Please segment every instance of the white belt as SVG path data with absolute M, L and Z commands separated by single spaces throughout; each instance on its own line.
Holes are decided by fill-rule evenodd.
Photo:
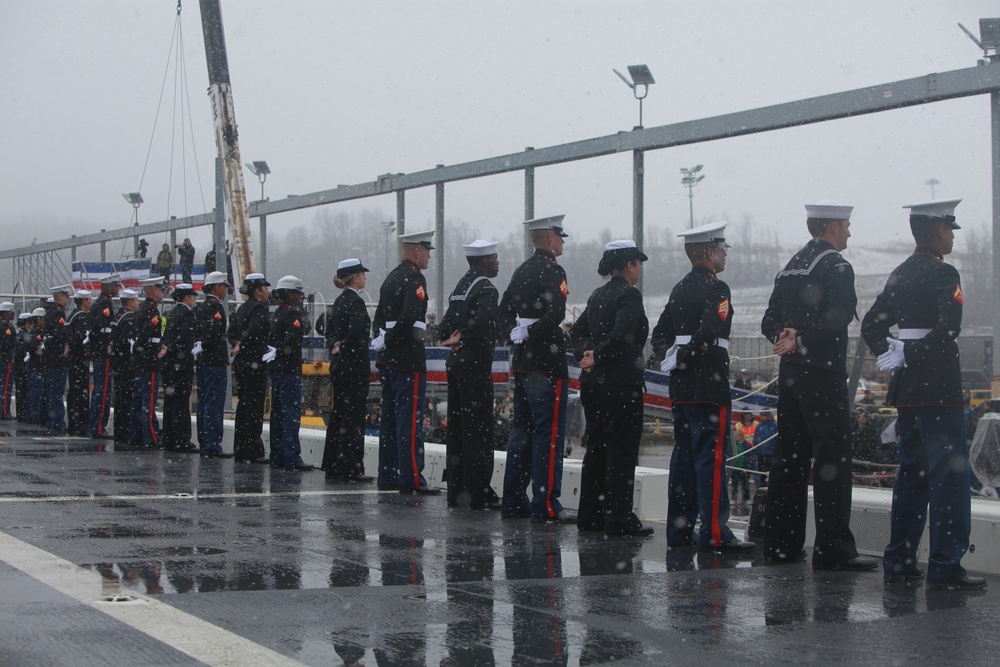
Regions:
M 917 340 L 922 338 L 930 333 L 932 329 L 903 328 L 899 330 L 899 340 Z
M 150 341 L 152 343 L 160 343 L 161 339 L 159 338 L 151 338 Z
M 424 330 L 426 329 L 426 323 L 422 321 L 414 321 L 413 328 Z M 390 321 L 385 323 L 385 329 L 388 330 L 392 329 L 396 325 L 397 321 Z
M 105 327 L 100 330 L 101 333 L 113 333 L 113 329 L 109 327 Z
M 690 343 L 692 339 L 692 335 L 679 335 L 675 337 L 675 345 L 684 345 Z M 719 338 L 714 340 L 714 345 L 715 345 L 728 351 L 729 347 L 729 339 Z
M 539 321 L 540 318 L 522 318 L 519 317 L 515 318 L 518 325 L 527 327 Z

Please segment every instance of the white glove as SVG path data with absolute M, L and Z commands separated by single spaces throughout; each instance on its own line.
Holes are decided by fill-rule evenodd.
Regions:
M 38 349 L 39 354 L 41 352 L 45 349 L 45 343 L 46 342 L 42 341 Z
M 89 343 L 89 331 L 87 331 L 84 338 L 82 342 L 83 345 L 88 345 Z
M 878 369 L 883 371 L 892 370 L 906 366 L 904 351 L 905 342 L 891 338 L 886 338 L 890 349 L 877 357 L 877 365 Z
M 131 338 L 130 337 L 129 342 L 130 352 L 134 352 L 134 349 L 135 339 Z
M 510 340 L 516 345 L 524 342 L 528 337 L 528 325 L 519 324 L 514 328 L 512 329 L 509 335 Z
M 30 357 L 30 352 L 25 354 L 23 361 L 25 364 L 29 363 Z
M 265 363 L 269 363 L 273 361 L 276 357 L 276 348 L 271 346 L 267 346 L 267 352 L 262 356 L 261 361 Z
M 380 331 L 379 336 L 372 340 L 370 344 L 370 349 L 377 351 L 382 351 L 385 347 L 385 340 L 386 330 L 381 328 L 378 330 Z
M 661 372 L 665 373 L 669 373 L 677 367 L 677 353 L 680 347 L 675 343 L 668 350 L 663 360 L 660 365 Z
M 196 359 L 203 350 L 201 341 L 197 341 L 193 347 L 191 351 L 192 357 Z

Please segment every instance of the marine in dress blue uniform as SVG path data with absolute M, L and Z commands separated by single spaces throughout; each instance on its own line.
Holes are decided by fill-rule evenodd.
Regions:
M 572 347 L 581 369 L 581 401 L 584 407 L 589 435 L 583 465 L 578 517 L 578 530 L 602 531 L 611 536 L 645 536 L 653 534 L 653 528 L 643 525 L 633 511 L 634 477 L 642 431 L 644 374 L 643 348 L 649 333 L 649 326 L 642 302 L 642 295 L 635 286 L 641 277 L 643 263 L 649 259 L 630 239 L 607 243 L 598 268 L 600 276 L 610 276 L 610 280 L 592 293 L 582 314 L 576 321 L 570 333 Z
M 378 351 L 377 361 L 382 387 L 382 415 L 380 433 L 378 483 L 379 489 L 398 489 L 401 494 L 439 495 L 440 490 L 429 486 L 422 474 L 424 463 L 424 445 L 422 428 L 426 389 L 425 320 L 428 298 L 425 278 L 421 272 L 429 263 L 433 232 L 417 232 L 399 236 L 402 245 L 403 261 L 389 273 L 381 287 L 379 301 L 372 324 L 374 339 L 371 346 Z
M 327 481 L 367 483 L 375 479 L 365 474 L 364 457 L 364 428 L 370 381 L 369 333 L 371 329 L 371 322 L 365 301 L 358 292 L 365 287 L 368 270 L 357 257 L 339 262 L 334 284 L 343 291 L 335 301 L 331 312 L 325 315 L 325 338 L 330 355 L 330 373 L 333 404 L 327 427 L 322 465 Z
M 198 403 L 196 412 L 198 443 L 202 457 L 231 458 L 232 454 L 224 452 L 222 448 L 225 404 L 228 379 L 229 349 L 227 338 L 227 313 L 225 301 L 230 285 L 224 272 L 212 271 L 206 277 L 203 288 L 206 298 L 194 307 L 197 340 L 195 348 Z
M 101 293 L 87 314 L 88 348 L 93 370 L 93 391 L 90 404 L 87 428 L 87 433 L 91 438 L 108 439 L 107 429 L 113 398 L 113 383 L 111 344 L 114 325 L 117 319 L 113 299 L 118 296 L 120 289 L 120 275 L 114 274 L 101 279 Z
M 90 402 L 90 388 L 89 335 L 87 327 L 87 317 L 93 303 L 91 292 L 87 290 L 77 290 L 74 295 L 75 309 L 68 319 L 67 326 L 69 330 L 68 342 L 70 364 L 68 371 L 67 408 L 68 435 L 86 436 Z
M 536 251 L 516 269 L 500 303 L 500 335 L 508 334 L 512 344 L 512 369 L 514 376 L 514 400 L 511 432 L 508 444 L 501 512 L 504 518 L 529 517 L 536 521 L 576 522 L 576 514 L 564 511 L 560 502 L 568 389 L 568 367 L 566 359 L 566 341 L 561 326 L 565 316 L 568 287 L 565 270 L 556 262 L 564 246 L 563 215 L 525 221 L 525 226 Z M 530 503 L 526 491 L 530 481 L 532 493 Z
M 448 388 L 448 411 L 446 442 L 447 498 L 450 507 L 466 502 L 474 509 L 489 507 L 499 509 L 499 497 L 492 488 L 494 431 L 495 421 L 493 406 L 494 387 L 492 369 L 495 348 L 499 293 L 491 280 L 498 274 L 500 264 L 497 253 L 497 243 L 484 240 L 461 246 L 470 268 L 459 281 L 449 298 L 448 308 L 438 328 L 444 346 L 452 348 L 446 363 Z
M 2 302 L 0 306 L 0 419 L 7 420 L 12 419 L 11 405 L 15 387 L 14 356 L 17 338 L 17 331 L 13 323 L 14 311 L 14 304 L 10 302 Z
M 131 351 L 134 339 L 134 316 L 139 307 L 139 293 L 130 289 L 124 289 L 119 292 L 122 309 L 113 327 L 111 338 L 111 360 L 114 388 L 113 396 L 114 410 L 113 434 L 116 450 L 139 446 L 140 434 L 132 428 L 131 412 L 135 394 L 135 375 L 131 368 Z
M 179 283 L 171 294 L 176 304 L 167 317 L 167 322 L 157 356 L 161 362 L 164 396 L 163 416 L 164 420 L 163 437 L 164 449 L 171 451 L 193 453 L 199 450 L 191 441 L 192 432 L 190 410 L 190 398 L 193 387 L 195 359 L 192 353 L 196 339 L 196 323 L 193 309 L 198 295 L 190 283 Z
M 852 501 L 852 471 L 850 431 L 850 401 L 847 390 L 846 361 L 849 323 L 857 316 L 853 269 L 840 253 L 846 248 L 853 207 L 827 200 L 806 206 L 807 226 L 813 238 L 779 272 L 761 324 L 762 334 L 774 344 L 774 353 L 780 355 L 777 408 L 779 428 L 778 442 L 770 464 L 766 513 L 766 560 L 775 563 L 801 560 L 805 536 L 809 477 L 812 470 L 816 532 L 812 562 L 813 570 L 869 570 L 877 567 L 875 560 L 859 558 L 850 524 Z
M 65 308 L 75 291 L 69 284 L 52 288 L 52 302 L 47 305 L 43 328 L 43 352 L 42 357 L 45 363 L 45 404 L 43 415 L 44 422 L 52 432 L 59 433 L 66 429 L 64 401 L 68 379 L 68 373 L 70 362 L 68 346 L 69 331 Z
M 303 296 L 303 283 L 297 276 L 289 275 L 278 279 L 275 290 L 280 303 L 273 314 L 269 340 L 269 349 L 273 349 L 274 358 L 268 363 L 272 389 L 270 424 L 270 459 L 273 466 L 282 467 L 287 470 L 312 471 L 314 467 L 303 462 L 299 437 L 302 400 L 302 363 L 303 315 L 300 309 Z
M 46 309 L 40 307 L 31 311 L 33 325 L 30 331 L 30 338 L 27 343 L 26 351 L 28 358 L 26 392 L 27 397 L 26 416 L 26 422 L 44 426 L 47 422 L 44 401 L 44 389 L 46 377 L 46 368 L 43 354 L 44 328 L 44 322 L 47 313 Z
M 166 288 L 162 278 L 152 278 L 141 281 L 145 298 L 134 316 L 133 325 L 133 341 L 130 367 L 133 373 L 134 385 L 131 428 L 136 444 L 145 449 L 162 448 L 162 442 L 159 422 L 156 412 L 159 388 L 161 381 L 161 363 L 159 355 L 163 324 L 158 305 L 165 296 Z
M 15 409 L 17 422 L 27 423 L 27 380 L 28 364 L 27 359 L 33 334 L 34 321 L 30 312 L 18 315 L 18 327 L 13 355 L 13 379 L 15 391 Z
M 886 402 L 898 409 L 896 432 L 899 439 L 900 464 L 893 490 L 890 539 L 883 556 L 884 577 L 887 584 L 922 579 L 923 573 L 917 566 L 917 552 L 930 506 L 930 538 L 927 583 L 932 588 L 972 589 L 986 587 L 985 578 L 968 576 L 960 561 L 970 546 L 971 510 L 968 450 L 957 338 L 960 332 L 964 300 L 958 270 L 943 260 L 952 250 L 956 225 L 953 211 L 961 199 L 908 205 L 910 227 L 917 245 L 912 255 L 891 272 L 884 289 L 863 319 L 862 334 L 870 350 L 879 356 L 878 368 L 892 371 Z M 899 325 L 898 339 L 890 337 L 890 326 Z
M 653 331 L 652 341 L 654 352 L 664 358 L 660 369 L 669 373 L 675 443 L 671 457 L 668 489 L 667 532 L 668 546 L 685 546 L 696 544 L 701 551 L 749 552 L 756 544 L 739 540 L 728 526 L 729 500 L 725 462 L 730 452 L 731 416 L 728 341 L 734 313 L 729 286 L 716 275 L 724 270 L 729 246 L 724 237 L 726 222 L 720 220 L 681 233 L 692 269 L 672 290 L 668 302 Z M 698 536 L 693 537 L 696 518 L 701 520 Z

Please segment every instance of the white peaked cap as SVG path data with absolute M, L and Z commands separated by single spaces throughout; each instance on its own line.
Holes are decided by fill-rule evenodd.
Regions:
M 434 234 L 434 230 L 409 233 L 397 236 L 401 243 L 408 244 L 420 244 L 425 246 L 429 249 L 434 249 L 432 242 Z
M 14 303 L 7 301 L 3 301 L 5 302 L 0 303 L 0 312 L 13 312 L 15 308 Z
M 46 317 L 46 312 L 44 308 L 39 307 L 34 309 L 31 313 L 32 317 Z
M 466 245 L 462 245 L 463 252 L 466 257 L 479 257 L 497 254 L 498 242 L 488 241 L 480 239 Z
M 953 199 L 949 200 L 941 200 L 905 205 L 902 207 L 910 209 L 910 215 L 920 215 L 930 217 L 937 217 L 954 216 L 955 209 L 962 199 Z
M 565 214 L 536 218 L 529 220 L 523 222 L 527 231 L 552 230 L 564 237 L 568 236 L 563 231 L 563 222 Z
M 849 219 L 852 213 L 854 206 L 840 203 L 834 200 L 822 200 L 812 204 L 805 204 L 807 218 L 812 219 L 841 220 L 845 220 Z
M 74 297 L 76 299 L 92 299 L 93 297 L 92 292 L 88 290 L 76 290 Z
M 304 290 L 302 280 L 293 275 L 286 275 L 278 280 L 276 286 L 276 290 L 289 290 L 303 292 Z
M 74 289 L 71 285 L 67 284 L 68 285 L 62 285 L 50 288 L 50 292 L 54 295 L 58 293 L 63 293 L 71 297 L 74 293 Z
M 112 285 L 121 284 L 120 274 L 116 273 L 105 277 L 100 280 L 100 285 Z
M 164 285 L 162 277 L 150 277 L 152 278 L 143 279 L 140 283 L 143 287 L 158 286 L 163 287 Z
M 678 233 L 677 236 L 684 239 L 684 244 L 714 243 L 723 245 L 721 247 L 732 247 L 725 243 L 725 232 L 728 222 L 723 220 L 704 224 L 682 232 Z
M 205 277 L 204 285 L 222 285 L 231 286 L 228 281 L 228 277 L 226 273 L 218 271 L 212 271 Z

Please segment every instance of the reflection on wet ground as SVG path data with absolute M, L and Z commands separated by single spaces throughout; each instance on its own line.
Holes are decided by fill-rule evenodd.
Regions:
M 11 433 L 0 446 L 0 531 L 101 574 L 104 595 L 121 591 L 148 595 L 308 664 L 329 664 L 333 652 L 344 662 L 386 665 L 598 664 L 624 660 L 638 663 L 744 661 L 752 662 L 869 661 L 885 655 L 891 662 L 970 661 L 1000 649 L 995 633 L 976 630 L 995 622 L 998 579 L 990 578 L 993 589 L 981 595 L 925 592 L 923 585 L 883 588 L 879 574 L 812 572 L 808 565 L 764 566 L 757 560 L 728 558 L 691 549 L 666 549 L 661 524 L 654 539 L 609 539 L 563 526 L 501 520 L 497 513 L 447 508 L 443 497 L 423 498 L 381 492 L 355 485 L 327 485 L 321 473 L 289 473 L 258 466 L 158 452 L 96 452 L 79 443 Z M 0 627 L 0 645 L 13 637 Z M 963 636 L 957 647 L 948 637 Z

